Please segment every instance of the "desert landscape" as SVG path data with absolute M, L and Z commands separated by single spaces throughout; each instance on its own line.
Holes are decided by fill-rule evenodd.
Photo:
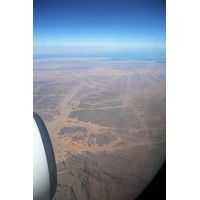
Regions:
M 58 185 L 54 200 L 123 200 L 135 199 L 156 174 L 166 158 L 166 72 L 165 63 L 157 63 L 153 61 L 123 60 L 103 58 L 44 58 L 42 59 L 34 59 L 33 68 L 33 111 L 39 114 L 44 121 L 50 135 L 56 159 L 58 178 Z

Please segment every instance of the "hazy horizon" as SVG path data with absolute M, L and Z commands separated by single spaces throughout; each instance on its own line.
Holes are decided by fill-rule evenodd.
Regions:
M 139 1 L 128 0 L 122 1 L 117 0 L 104 1 L 106 0 L 96 1 L 89 0 L 85 1 L 76 0 L 72 1 L 57 1 L 53 0 L 49 1 L 45 0 L 41 1 L 35 0 L 33 4 L 34 8 L 33 12 L 34 16 L 33 26 L 34 26 L 33 34 L 34 54 L 57 54 L 80 53 L 137 53 L 140 49 L 156 51 L 165 51 L 166 45 L 166 4 L 165 0 L 159 1 L 154 0 L 152 1 L 145 0 Z

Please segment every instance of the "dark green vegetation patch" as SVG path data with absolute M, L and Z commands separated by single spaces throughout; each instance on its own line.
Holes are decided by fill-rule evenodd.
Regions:
M 79 108 L 88 108 L 88 109 L 92 108 L 96 108 L 111 107 L 118 106 L 122 105 L 122 102 L 120 101 L 108 101 L 110 102 L 106 102 L 97 104 L 88 104 L 81 102 L 79 106 Z
M 95 136 L 96 138 L 96 144 L 97 142 L 98 146 L 102 146 L 106 144 L 110 144 L 112 142 L 117 140 L 117 138 L 113 136 L 108 136 L 99 134 Z
M 78 118 L 78 120 L 86 122 L 91 122 L 95 124 L 97 124 L 101 126 L 109 127 L 122 128 L 126 128 L 124 129 L 131 127 L 136 128 L 141 128 L 140 122 L 139 121 L 136 116 L 131 109 L 127 108 L 111 108 L 113 109 L 102 110 L 104 109 L 85 110 L 81 110 L 73 111 L 67 116 L 70 118 Z
M 81 101 L 82 102 L 87 102 L 91 104 L 98 103 L 96 102 L 102 103 L 100 102 L 105 102 L 118 99 L 119 95 L 118 93 L 110 92 L 100 92 L 102 93 L 88 95 L 86 98 L 82 98 Z
M 119 142 L 118 142 L 112 147 L 122 147 L 127 145 L 127 143 L 123 141 Z
M 62 127 L 59 132 L 58 135 L 61 135 L 66 134 L 79 132 L 86 133 L 88 132 L 86 128 L 84 127 L 74 126 L 72 127 Z

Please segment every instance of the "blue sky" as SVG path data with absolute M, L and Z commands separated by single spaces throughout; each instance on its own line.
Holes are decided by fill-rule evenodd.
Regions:
M 34 52 L 35 54 L 40 53 L 89 53 L 95 52 L 99 53 L 112 52 L 126 52 L 137 51 L 137 49 L 165 49 L 166 45 L 166 4 L 165 0 L 33 0 L 33 5 Z

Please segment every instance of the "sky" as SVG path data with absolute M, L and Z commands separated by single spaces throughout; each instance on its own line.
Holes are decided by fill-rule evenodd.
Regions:
M 99 53 L 122 52 L 132 52 L 144 49 L 150 49 L 154 51 L 165 50 L 166 44 L 166 0 L 33 0 L 33 34 L 34 54 L 40 54 L 50 53 L 54 54 L 59 53 Z

